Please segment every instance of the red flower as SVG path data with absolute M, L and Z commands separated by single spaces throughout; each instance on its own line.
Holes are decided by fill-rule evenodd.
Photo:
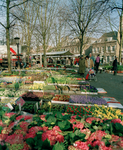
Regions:
M 27 115 L 29 116 L 24 116 L 24 120 L 27 120 L 32 119 L 32 116 Z
M 17 113 L 11 112 L 9 113 L 5 113 L 5 116 L 8 116 L 9 118 Z
M 92 117 L 88 117 L 86 120 L 86 122 L 91 124 L 93 120 L 97 121 L 101 121 L 101 122 L 103 121 L 99 118 Z
M 60 135 L 59 132 L 61 132 L 60 128 L 57 126 L 55 126 L 55 128 L 54 126 L 52 130 L 49 130 L 43 133 L 42 136 L 42 141 L 46 141 L 44 140 L 49 139 L 50 140 L 50 144 L 53 145 L 58 141 L 59 143 L 64 142 L 64 136 Z
M 0 142 L 5 140 L 7 138 L 8 134 L 0 134 Z
M 73 124 L 73 130 L 75 128 L 82 129 L 84 127 L 83 123 L 76 123 L 78 124 Z
M 37 133 L 38 131 L 43 130 L 43 128 L 38 126 L 33 126 L 35 127 L 31 127 L 28 131 L 29 133 L 33 132 Z
M 21 130 L 27 131 L 28 129 L 28 127 L 29 123 L 27 122 L 22 121 L 21 123 L 20 121 L 20 127 L 23 129 Z
M 84 133 L 86 135 L 85 137 L 86 141 L 89 137 L 91 133 L 91 131 L 87 128 L 80 131 L 80 132 Z
M 25 142 L 24 141 L 24 146 L 22 150 L 30 150 L 32 148 Z
M 5 142 L 11 144 L 22 144 L 23 142 L 23 135 L 21 134 L 15 134 L 15 133 L 11 135 L 6 138 Z
M 20 129 L 17 130 L 13 133 L 18 134 L 26 135 L 26 132 Z
M 21 115 L 17 117 L 16 116 L 16 120 L 20 120 L 24 117 Z
M 103 137 L 108 134 L 105 133 L 105 131 L 98 130 L 94 132 L 93 132 L 89 138 L 88 141 L 90 143 L 94 141 L 95 140 L 100 140 L 101 142 L 102 138 Z
M 48 129 L 49 128 L 45 126 L 41 129 L 44 131 L 47 131 Z
M 88 147 L 86 142 L 76 141 L 74 144 L 76 148 L 80 149 L 81 150 L 89 150 L 89 147 Z
M 31 133 L 27 133 L 25 137 L 24 138 L 24 139 L 33 138 L 37 135 L 36 134 L 35 132 L 29 132 Z
M 3 123 L 1 119 L 0 122 L 0 126 L 5 127 L 7 125 Z
M 115 123 L 119 123 L 123 125 L 123 121 L 122 123 L 121 119 L 112 119 L 111 122 Z
M 4 129 L 0 132 L 3 134 L 8 134 L 12 132 L 12 129 L 9 127 L 4 127 Z

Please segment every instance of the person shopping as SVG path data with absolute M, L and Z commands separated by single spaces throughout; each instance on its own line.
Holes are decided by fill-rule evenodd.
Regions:
M 90 57 L 89 59 L 89 56 L 86 56 L 85 65 L 87 73 L 90 69 L 93 69 L 94 65 L 93 61 Z
M 78 73 L 83 77 L 84 77 L 85 69 L 85 58 L 84 60 L 83 55 L 81 55 L 79 61 L 79 68 Z
M 99 53 L 96 58 L 96 63 L 95 61 L 96 65 L 96 75 L 98 73 L 99 63 L 100 65 L 100 60 Z
M 113 65 L 114 75 L 118 74 L 117 73 L 117 57 L 115 55 L 115 60 L 113 61 Z

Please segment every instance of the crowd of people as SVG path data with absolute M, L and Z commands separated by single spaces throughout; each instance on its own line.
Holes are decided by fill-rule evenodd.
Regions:
M 86 75 L 88 73 L 90 69 L 94 70 L 95 69 L 97 75 L 99 68 L 100 62 L 100 58 L 99 53 L 96 58 L 96 59 L 93 57 L 91 53 L 90 52 L 89 56 L 83 57 L 85 56 L 81 55 L 79 57 L 79 68 L 78 72 L 83 78 L 85 73 Z M 118 74 L 117 73 L 117 69 L 118 61 L 117 63 L 117 58 L 116 55 L 112 65 L 113 66 L 112 71 L 114 71 L 114 75 Z
M 78 73 L 82 76 L 84 77 L 85 71 L 86 73 L 89 72 L 90 69 L 93 69 L 94 71 L 94 65 L 96 69 L 96 75 L 98 72 L 100 62 L 100 58 L 99 55 L 97 55 L 96 60 L 94 58 L 90 52 L 89 56 L 86 56 L 85 59 L 83 55 L 80 56 L 79 63 L 79 68 Z

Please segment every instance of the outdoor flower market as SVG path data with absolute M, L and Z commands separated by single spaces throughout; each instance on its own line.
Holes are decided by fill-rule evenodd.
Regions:
M 2 72 L 0 80 L 0 91 L 1 103 L 0 107 L 1 111 L 0 116 L 1 117 L 0 124 L 0 149 L 2 150 L 6 149 L 13 150 L 38 150 L 43 149 L 52 150 L 90 150 L 88 149 L 97 150 L 113 150 L 117 149 L 119 150 L 123 148 L 123 117 L 121 109 L 115 108 L 110 107 L 110 102 L 113 101 L 104 96 L 100 97 L 98 94 L 100 91 L 100 89 L 95 87 L 90 84 L 90 82 L 81 77 L 72 70 L 71 71 L 63 70 L 46 70 L 44 71 L 31 71 L 33 72 L 23 71 L 20 72 L 16 75 L 11 77 L 11 75 L 7 76 L 7 72 Z M 17 74 L 14 71 L 13 74 Z M 118 101 L 117 103 L 121 105 Z

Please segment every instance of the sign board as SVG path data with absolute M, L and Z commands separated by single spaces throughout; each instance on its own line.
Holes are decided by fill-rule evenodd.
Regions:
M 22 97 L 19 97 L 15 102 L 18 106 L 20 103 L 21 107 L 25 104 L 25 102 Z
M 13 110 L 13 106 L 9 103 L 8 103 L 4 106 L 7 107 L 11 110 Z

